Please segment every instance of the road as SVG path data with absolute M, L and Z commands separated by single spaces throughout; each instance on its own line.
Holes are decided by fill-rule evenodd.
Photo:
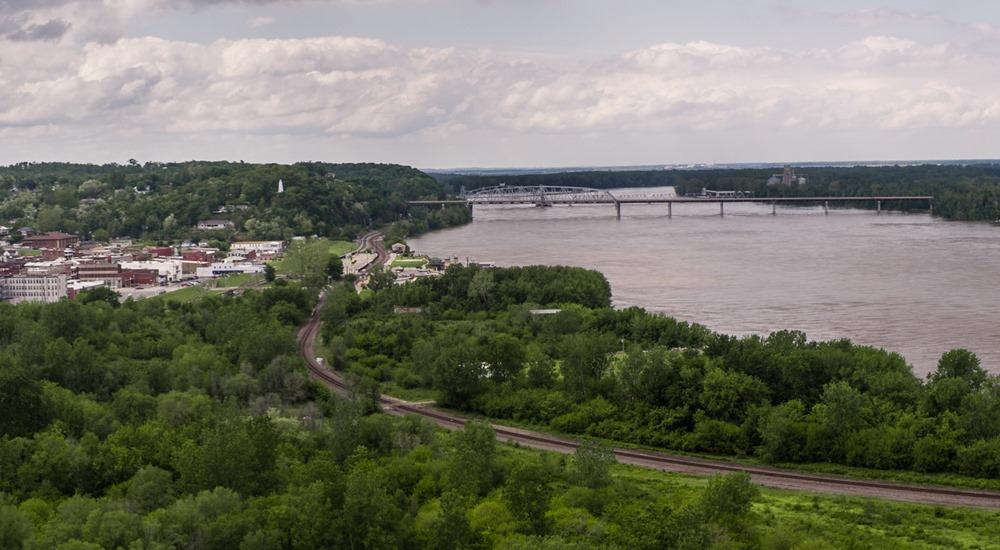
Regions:
M 755 483 L 767 487 L 832 494 L 879 498 L 926 504 L 1000 509 L 1000 492 L 963 489 L 939 486 L 906 484 L 829 475 L 813 474 L 789 470 L 631 449 L 617 448 L 614 452 L 619 462 L 657 470 L 702 475 L 735 472 L 747 472 Z M 307 324 L 301 328 L 298 336 L 300 353 L 307 363 L 310 376 L 324 384 L 340 395 L 349 395 L 349 388 L 341 375 L 327 368 L 317 360 L 316 339 L 319 331 L 324 294 Z M 577 441 L 538 432 L 493 424 L 498 440 L 526 447 L 567 454 L 573 453 L 579 445 Z M 384 412 L 397 415 L 416 414 L 446 429 L 458 429 L 465 425 L 465 419 L 427 405 L 413 403 L 385 395 L 379 399 Z M 369 234 L 362 239 L 361 246 L 372 245 L 380 241 L 381 235 Z M 378 256 L 383 263 L 386 256 Z

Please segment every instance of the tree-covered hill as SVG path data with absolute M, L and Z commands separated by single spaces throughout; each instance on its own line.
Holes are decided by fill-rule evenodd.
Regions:
M 99 239 L 124 236 L 164 241 L 213 236 L 193 229 L 198 222 L 210 218 L 228 219 L 235 224 L 235 231 L 251 239 L 287 239 L 295 235 L 316 235 L 347 239 L 370 227 L 381 227 L 395 223 L 400 234 L 411 234 L 468 221 L 468 212 L 463 209 L 409 209 L 406 200 L 444 197 L 444 188 L 432 178 L 415 169 L 398 165 L 303 163 L 291 165 L 214 162 L 152 163 L 93 165 L 54 163 L 24 163 L 0 168 L 0 223 L 17 227 L 29 226 L 41 231 L 61 230 Z M 284 185 L 284 193 L 278 193 L 279 179 Z
M 960 220 L 993 220 L 1000 217 L 1000 164 L 928 165 L 915 166 L 853 167 L 809 167 L 796 170 L 796 175 L 808 177 L 807 185 L 793 187 L 767 186 L 767 180 L 777 169 L 730 169 L 567 172 L 563 173 L 483 176 L 444 174 L 434 175 L 451 191 L 470 190 L 501 184 L 522 185 L 577 186 L 604 189 L 635 187 L 675 186 L 679 195 L 700 191 L 703 187 L 718 190 L 750 190 L 760 197 L 802 196 L 933 195 L 935 212 L 946 218 Z M 927 204 L 885 204 L 884 206 L 896 209 L 914 208 L 926 210 Z M 858 203 L 857 207 L 873 207 L 869 204 Z

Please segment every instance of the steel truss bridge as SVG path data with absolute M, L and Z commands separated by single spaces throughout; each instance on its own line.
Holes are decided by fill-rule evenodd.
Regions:
M 719 203 L 720 215 L 725 215 L 725 203 L 763 203 L 772 205 L 772 214 L 777 214 L 776 205 L 781 204 L 817 204 L 823 206 L 826 213 L 831 203 L 844 203 L 875 202 L 877 212 L 881 213 L 883 203 L 902 202 L 927 203 L 929 211 L 933 212 L 933 196 L 828 196 L 806 197 L 750 197 L 728 196 L 682 197 L 664 193 L 638 193 L 615 195 L 606 190 L 578 187 L 532 186 L 501 186 L 477 189 L 456 199 L 409 201 L 410 205 L 425 206 L 435 206 L 464 205 L 471 209 L 478 205 L 530 205 L 541 207 L 564 205 L 606 204 L 614 206 L 617 218 L 621 219 L 621 208 L 623 204 L 667 204 L 667 216 L 672 217 L 673 204 L 708 203 Z

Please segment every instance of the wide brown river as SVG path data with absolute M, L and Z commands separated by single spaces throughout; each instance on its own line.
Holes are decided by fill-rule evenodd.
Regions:
M 601 270 L 610 281 L 616 307 L 637 305 L 734 335 L 764 334 L 781 329 L 803 330 L 813 340 L 844 338 L 902 353 L 920 377 L 933 370 L 942 352 L 961 346 L 977 353 L 988 370 L 1000 373 L 1000 226 L 944 221 L 927 215 L 835 209 L 825 216 L 821 208 L 779 207 L 775 217 L 768 205 L 726 204 L 726 215 L 720 218 L 718 204 L 674 204 L 672 220 L 666 217 L 666 205 L 623 205 L 620 222 L 611 206 L 476 207 L 472 224 L 425 235 L 410 241 L 416 251 L 434 256 L 471 258 L 503 265 L 575 265 Z M 624 189 L 615 194 L 644 192 Z

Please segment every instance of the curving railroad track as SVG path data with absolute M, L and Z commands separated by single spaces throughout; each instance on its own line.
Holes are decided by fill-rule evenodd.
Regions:
M 820 474 L 813 474 L 774 468 L 631 449 L 617 448 L 614 452 L 619 462 L 657 470 L 704 475 L 734 472 L 747 472 L 755 483 L 768 487 L 824 493 L 889 499 L 916 503 L 989 508 L 1000 508 L 1000 492 L 956 488 L 940 486 L 907 484 Z M 298 333 L 299 351 L 306 363 L 311 377 L 343 396 L 349 395 L 349 387 L 340 375 L 322 365 L 316 358 L 315 344 L 320 324 L 325 294 L 320 300 L 307 324 Z M 498 439 L 526 447 L 568 454 L 574 452 L 579 445 L 577 441 L 528 430 L 493 424 Z M 427 405 L 408 402 L 382 394 L 379 402 L 386 413 L 401 415 L 412 414 L 418 415 L 446 429 L 459 429 L 466 423 L 465 419 Z M 362 246 L 380 244 L 382 235 L 373 233 L 362 238 Z M 373 265 L 386 261 L 380 253 Z

